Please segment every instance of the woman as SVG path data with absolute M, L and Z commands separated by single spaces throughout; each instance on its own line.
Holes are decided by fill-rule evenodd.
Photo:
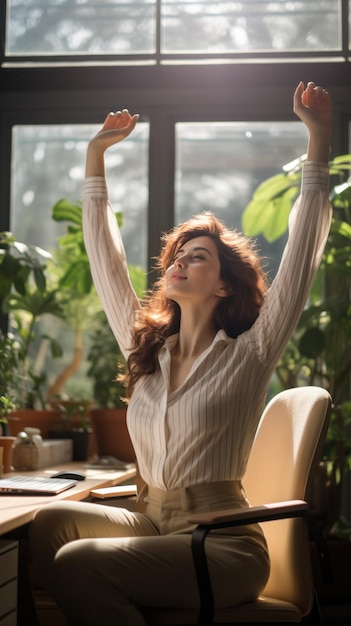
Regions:
M 85 241 L 96 286 L 117 341 L 128 360 L 127 377 L 130 398 L 127 421 L 145 488 L 143 495 L 145 513 L 133 513 L 122 509 L 87 503 L 63 502 L 44 507 L 37 515 L 31 527 L 33 557 L 48 587 L 70 624 L 89 626 L 97 623 L 145 626 L 142 606 L 198 607 L 198 597 L 190 547 L 192 529 L 187 522 L 188 515 L 200 511 L 249 506 L 241 483 L 272 373 L 298 320 L 321 259 L 330 224 L 331 210 L 328 198 L 328 164 L 331 127 L 331 107 L 328 93 L 313 83 L 298 85 L 294 97 L 294 110 L 309 131 L 307 162 L 304 167 L 302 188 L 290 218 L 289 238 L 278 272 L 268 290 L 257 254 L 247 239 L 228 229 L 209 212 L 195 217 L 166 235 L 159 261 L 161 278 L 142 308 L 130 284 L 122 241 L 108 200 L 104 169 L 104 151 L 130 134 L 139 118 L 126 111 L 108 114 L 102 128 L 89 143 L 86 164 L 86 179 L 83 205 Z M 264 535 L 259 525 L 213 533 L 205 541 L 217 607 L 253 600 L 263 590 L 269 574 L 269 559 Z

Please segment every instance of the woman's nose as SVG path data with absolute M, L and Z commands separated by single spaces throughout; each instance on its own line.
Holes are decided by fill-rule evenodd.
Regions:
M 185 263 L 185 256 L 183 255 L 178 257 L 177 257 L 175 261 L 175 266 L 178 267 L 184 267 Z

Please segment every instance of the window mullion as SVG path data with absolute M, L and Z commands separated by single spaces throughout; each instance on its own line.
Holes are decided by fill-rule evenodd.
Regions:
M 168 115 L 157 111 L 157 115 L 150 115 L 149 160 L 149 200 L 148 223 L 148 259 L 151 259 L 151 265 L 148 269 L 149 282 L 154 282 L 155 274 L 151 273 L 154 265 L 153 259 L 158 255 L 160 248 L 160 234 L 170 229 L 174 224 L 174 183 L 175 169 L 174 165 L 175 143 L 175 125 Z
M 349 48 L 349 0 L 341 0 L 341 18 L 340 16 L 341 22 L 342 52 L 344 59 L 348 59 L 350 53 Z

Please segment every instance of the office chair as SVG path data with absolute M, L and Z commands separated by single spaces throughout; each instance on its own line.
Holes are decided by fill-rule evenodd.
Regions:
M 192 515 L 188 520 L 197 525 L 192 535 L 192 547 L 201 603 L 200 611 L 148 608 L 142 609 L 149 626 L 169 626 L 191 624 L 206 626 L 214 624 L 263 623 L 302 623 L 321 624 L 318 602 L 314 592 L 307 519 L 309 491 L 313 482 L 314 471 L 319 463 L 329 420 L 331 398 L 327 391 L 319 387 L 307 386 L 283 391 L 275 396 L 267 405 L 262 415 L 251 452 L 243 484 L 252 508 Z M 269 522 L 264 525 L 271 561 L 271 572 L 263 593 L 256 601 L 222 609 L 217 609 L 213 597 L 206 559 L 205 537 L 213 529 L 245 524 L 254 522 Z

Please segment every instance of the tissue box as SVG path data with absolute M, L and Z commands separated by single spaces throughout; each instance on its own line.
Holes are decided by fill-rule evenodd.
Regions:
M 59 440 L 42 440 L 38 446 L 31 443 L 19 443 L 13 448 L 12 463 L 16 470 L 35 470 L 40 468 L 72 461 L 73 455 L 73 443 L 71 439 L 63 439 Z
M 57 440 L 43 440 L 43 444 L 39 447 L 38 464 L 38 468 L 45 467 L 53 465 L 72 461 L 73 455 L 73 443 L 72 439 L 61 439 Z

